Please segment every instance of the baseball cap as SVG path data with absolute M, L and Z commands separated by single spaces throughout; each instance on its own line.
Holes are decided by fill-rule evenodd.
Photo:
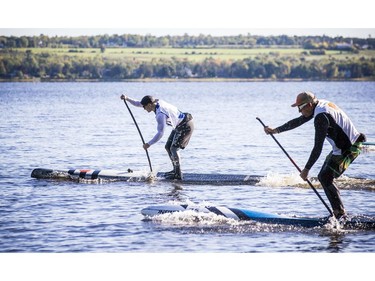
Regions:
M 302 104 L 307 103 L 313 103 L 317 101 L 317 99 L 313 93 L 308 91 L 306 91 L 297 95 L 296 102 L 290 106 L 295 107 Z

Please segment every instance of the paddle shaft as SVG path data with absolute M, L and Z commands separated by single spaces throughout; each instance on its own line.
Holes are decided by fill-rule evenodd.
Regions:
M 145 144 L 145 142 L 141 132 L 137 123 L 132 113 L 132 112 L 125 99 L 124 98 L 124 102 L 130 114 L 137 129 L 141 138 L 143 144 Z M 149 164 L 150 169 L 151 173 L 153 171 L 152 168 L 151 162 L 148 152 L 147 148 L 145 151 L 146 153 Z
M 270 135 L 282 150 L 292 163 L 297 169 L 301 174 L 301 170 L 299 167 L 286 151 L 274 136 L 274 135 L 270 133 L 269 135 Z M 331 216 L 333 216 L 333 212 L 320 195 L 309 180 L 307 178 L 306 180 L 309 185 L 313 190 L 316 194 L 327 209 L 329 212 Z M 256 118 L 263 126 L 265 128 L 267 127 L 261 120 L 260 118 L 256 117 Z

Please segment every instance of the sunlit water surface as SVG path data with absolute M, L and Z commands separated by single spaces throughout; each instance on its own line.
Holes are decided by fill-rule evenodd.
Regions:
M 373 231 L 356 230 L 346 231 L 330 228 L 308 229 L 235 221 L 217 216 L 192 213 L 165 215 L 147 221 L 141 214 L 141 209 L 150 205 L 173 203 L 210 204 L 290 215 L 324 217 L 328 212 L 313 191 L 300 179 L 296 170 L 271 137 L 265 135 L 257 117 L 268 125 L 275 127 L 298 115 L 297 109 L 290 107 L 299 91 L 311 90 L 320 98 L 332 100 L 345 110 L 361 132 L 365 133 L 370 141 L 375 141 L 374 82 L 328 82 L 190 83 L 0 83 L 0 213 L 0 252 L 55 253 L 89 252 L 112 253 L 271 253 L 279 252 L 354 253 L 375 253 L 375 235 Z M 37 180 L 30 177 L 31 171 L 38 167 L 60 169 L 80 168 L 125 170 L 129 168 L 148 173 L 148 163 L 140 138 L 127 109 L 119 97 L 124 93 L 139 99 L 146 95 L 152 95 L 165 100 L 192 114 L 195 121 L 195 130 L 189 146 L 181 152 L 183 172 L 243 174 L 263 176 L 261 183 L 253 186 L 193 185 L 160 182 L 144 183 Z M 374 216 L 374 175 L 375 153 L 370 146 L 368 152 L 361 155 L 349 168 L 342 180 L 342 197 L 349 214 Z M 311 122 L 295 130 L 275 136 L 298 164 L 303 167 L 313 145 L 314 130 Z M 156 130 L 154 115 L 137 108 L 130 107 L 146 141 L 152 138 Z M 164 149 L 165 135 L 161 142 L 151 147 L 149 151 L 154 171 L 169 171 L 171 166 Z M 322 155 L 309 174 L 315 177 L 330 148 L 327 142 Z M 322 189 L 317 186 L 325 201 Z

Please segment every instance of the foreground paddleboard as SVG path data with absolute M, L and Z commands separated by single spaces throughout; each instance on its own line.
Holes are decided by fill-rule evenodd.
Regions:
M 161 205 L 149 206 L 141 210 L 142 214 L 147 217 L 153 217 L 162 214 L 189 211 L 193 211 L 205 213 L 214 213 L 214 214 L 237 220 L 243 220 L 247 221 L 249 220 L 263 223 L 287 225 L 305 227 L 321 227 L 330 222 L 330 217 L 322 218 L 298 217 L 290 217 L 279 215 L 242 209 L 225 207 L 186 205 L 185 205 Z M 375 218 L 353 217 L 342 224 L 344 228 L 357 229 L 375 229 Z
M 152 180 L 169 181 L 174 181 L 165 179 L 165 173 L 159 171 L 154 177 L 137 172 L 124 171 L 108 170 L 75 169 L 65 170 L 55 170 L 51 169 L 37 168 L 32 171 L 31 177 L 39 179 L 65 179 L 70 180 L 79 179 L 94 180 L 98 179 L 134 182 L 139 182 Z M 176 180 L 178 182 L 196 184 L 204 184 L 229 185 L 227 184 L 236 185 L 253 185 L 259 182 L 261 176 L 247 175 L 223 174 L 208 174 L 184 173 L 183 179 L 182 181 Z

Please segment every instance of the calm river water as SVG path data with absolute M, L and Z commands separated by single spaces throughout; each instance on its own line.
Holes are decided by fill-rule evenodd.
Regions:
M 375 253 L 375 233 L 371 231 L 341 231 L 333 229 L 305 229 L 235 222 L 217 217 L 171 216 L 145 221 L 139 210 L 149 205 L 181 202 L 200 204 L 204 203 L 291 215 L 324 217 L 329 214 L 311 189 L 300 180 L 296 170 L 273 140 L 263 133 L 263 128 L 255 117 L 260 117 L 266 125 L 277 126 L 300 114 L 291 105 L 300 91 L 312 90 L 318 97 L 334 101 L 347 112 L 359 130 L 367 135 L 369 141 L 375 141 L 375 82 L 255 82 L 251 83 L 223 82 L 173 82 L 169 83 L 0 83 L 0 90 L 0 251 L 4 253 L 18 252 L 25 253 L 227 253 Z M 264 176 L 264 181 L 254 186 L 234 186 L 184 185 L 173 183 L 82 182 L 38 180 L 30 178 L 31 171 L 36 167 L 63 169 L 80 168 L 148 171 L 148 163 L 140 138 L 127 109 L 119 97 L 124 93 L 139 99 L 146 95 L 152 95 L 165 100 L 192 114 L 195 121 L 195 131 L 188 147 L 181 153 L 184 172 L 249 174 Z M 375 153 L 371 148 L 350 166 L 343 180 L 342 197 L 349 214 L 375 216 L 374 199 Z M 311 122 L 295 130 L 275 136 L 299 165 L 303 168 L 313 144 L 314 130 Z M 138 108 L 131 108 L 146 141 L 151 139 L 156 129 L 154 115 Z M 151 147 L 149 153 L 155 171 L 166 171 L 172 169 L 164 148 L 167 135 L 161 142 Z M 327 142 L 322 155 L 309 174 L 315 177 L 330 147 Z M 322 188 L 317 189 L 323 195 Z

